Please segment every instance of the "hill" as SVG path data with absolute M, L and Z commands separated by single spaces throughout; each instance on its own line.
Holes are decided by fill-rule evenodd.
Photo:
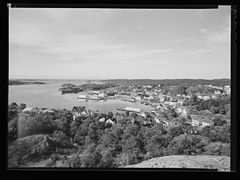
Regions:
M 201 155 L 195 156 L 177 155 L 173 155 L 171 156 L 167 156 L 155 158 L 150 159 L 134 165 L 130 165 L 123 167 L 126 168 L 199 168 L 216 169 L 219 171 L 230 171 L 230 157 L 224 156 L 219 156 Z
M 173 85 L 178 85 L 187 86 L 185 87 L 200 85 L 198 84 L 205 85 L 209 85 L 211 84 L 217 86 L 221 86 L 230 85 L 231 81 L 230 79 L 211 79 L 213 80 L 205 79 L 157 79 L 159 80 L 155 79 L 109 79 L 107 80 L 102 80 L 102 81 L 110 83 L 115 83 L 123 85 L 154 85 L 159 84 L 172 86 Z

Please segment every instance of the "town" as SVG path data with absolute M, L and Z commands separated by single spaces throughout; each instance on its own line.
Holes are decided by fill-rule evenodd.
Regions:
M 46 162 L 43 167 L 122 167 L 144 161 L 151 158 L 172 155 L 211 155 L 230 156 L 231 98 L 230 100 L 231 93 L 229 84 L 222 87 L 211 85 L 194 85 L 187 87 L 176 85 L 172 86 L 152 85 L 117 85 L 101 89 L 87 90 L 80 92 L 85 94 L 76 94 L 76 98 L 92 101 L 112 100 L 117 99 L 134 103 L 145 104 L 153 109 L 149 111 L 143 110 L 137 107 L 124 107 L 116 109 L 116 113 L 111 112 L 105 113 L 94 111 L 83 106 L 74 106 L 71 110 L 63 109 L 56 109 L 33 107 L 22 104 L 11 103 L 8 108 L 8 128 L 9 150 L 10 155 L 9 163 L 10 167 L 23 167 L 34 166 L 30 163 Z
M 200 128 L 206 126 L 211 126 L 213 123 L 211 119 L 213 118 L 214 114 L 221 114 L 214 111 L 214 107 L 213 105 L 211 112 L 210 109 L 205 109 L 199 111 L 194 105 L 206 102 L 210 102 L 224 98 L 230 98 L 231 89 L 229 85 L 222 86 L 207 85 L 203 85 L 191 86 L 187 88 L 183 86 L 174 86 L 152 85 L 129 85 L 125 86 L 115 85 L 117 86 L 111 85 L 112 87 L 105 89 L 101 90 L 85 90 L 86 93 L 78 95 L 77 99 L 94 100 L 121 99 L 119 100 L 135 103 L 137 102 L 143 104 L 152 106 L 152 111 L 148 112 L 135 107 L 125 107 L 116 110 L 123 111 L 143 117 L 146 119 L 147 115 L 151 116 L 154 120 L 152 122 L 148 122 L 144 121 L 145 124 L 162 123 L 166 126 L 178 125 L 178 123 L 172 119 L 168 120 L 164 117 L 166 113 L 171 112 L 177 117 L 185 117 L 189 120 L 186 121 L 193 126 L 197 126 Z M 74 112 L 73 118 L 80 117 L 82 112 L 78 113 Z M 75 85 L 68 85 L 68 89 L 70 86 L 72 89 L 67 91 L 70 92 L 73 88 L 75 91 Z M 226 120 L 230 125 L 230 118 Z M 99 87 L 94 89 L 100 89 Z M 84 92 L 83 88 L 81 92 Z M 88 114 L 85 111 L 84 114 Z

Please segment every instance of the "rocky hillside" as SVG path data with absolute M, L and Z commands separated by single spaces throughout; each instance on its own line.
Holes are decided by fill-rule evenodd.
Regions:
M 178 155 L 174 155 L 172 156 L 168 156 L 156 158 L 153 158 L 149 160 L 133 165 L 125 166 L 125 168 L 199 168 L 216 169 L 219 171 L 230 171 L 230 157 L 224 156 L 214 156 L 206 155 L 192 156 Z

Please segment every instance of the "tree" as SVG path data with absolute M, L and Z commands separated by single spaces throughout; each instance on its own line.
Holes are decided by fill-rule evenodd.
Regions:
M 176 118 L 178 116 L 175 110 L 174 109 L 170 109 L 167 113 L 167 118 L 171 120 L 174 118 Z
M 26 104 L 21 103 L 18 108 L 20 111 L 21 111 L 26 108 Z
M 55 140 L 45 135 L 31 135 L 33 136 L 29 136 L 22 138 L 18 139 L 9 147 L 8 152 L 8 162 L 10 167 L 17 167 L 22 164 L 26 163 L 28 160 L 35 159 L 35 160 L 41 157 L 41 155 L 49 155 L 54 152 L 59 143 L 55 141 Z
M 203 148 L 207 143 L 207 139 L 205 139 L 201 136 L 197 135 L 181 134 L 183 135 L 178 136 L 173 139 L 165 150 L 165 155 L 177 155 L 177 154 L 181 155 L 183 154 L 190 155 L 193 153 L 200 154 L 203 152 Z
M 212 107 L 212 112 L 214 112 L 218 110 L 219 103 L 213 99 L 209 99 L 207 100 L 203 100 L 199 103 L 198 108 L 198 110 L 202 111 L 203 110 L 211 110 Z
M 182 106 L 189 106 L 189 99 L 185 98 L 187 99 L 184 99 L 184 103 L 183 101 Z
M 54 131 L 53 135 L 52 133 L 53 138 L 54 138 L 58 141 L 61 146 L 66 147 L 70 145 L 70 137 L 66 135 L 63 131 Z
M 184 131 L 182 126 L 175 126 L 177 127 L 173 127 L 169 128 L 168 133 L 168 134 L 171 138 L 172 139 L 175 137 L 180 136 L 178 135 L 184 134 Z
M 210 142 L 215 142 L 230 143 L 230 127 L 228 125 L 224 124 L 225 125 L 212 127 L 208 126 L 201 129 L 200 134 L 206 137 L 208 137 Z
M 120 155 L 119 153 L 115 159 L 115 162 L 113 163 L 115 163 L 117 167 L 123 167 L 131 164 L 130 157 L 131 156 L 127 153 L 120 153 Z
M 8 122 L 15 118 L 18 118 L 18 105 L 15 103 L 10 103 L 12 104 L 8 106 Z
M 178 94 L 181 94 L 181 97 L 184 93 L 186 96 L 187 92 L 186 90 L 187 88 L 183 86 L 178 86 L 177 91 Z
M 17 139 L 17 129 L 18 131 L 17 127 L 18 129 L 17 124 L 17 120 L 18 122 L 17 118 L 16 118 L 12 119 L 12 120 L 8 122 L 8 140 L 11 142 Z
M 164 155 L 163 151 L 166 147 L 168 144 L 168 140 L 166 136 L 162 136 L 154 135 L 154 137 L 153 135 L 149 141 L 148 139 L 148 141 L 145 148 L 152 158 L 155 157 L 163 156 Z
M 218 114 L 219 112 L 219 108 L 216 106 L 212 106 L 211 105 L 210 110 L 213 114 Z
M 215 142 L 211 143 L 207 145 L 204 148 L 204 152 L 205 150 L 204 154 L 211 155 L 227 156 L 230 156 L 230 144 L 228 143 Z
M 170 87 L 168 86 L 163 86 L 162 91 L 164 95 L 165 93 L 165 95 L 169 93 L 170 91 Z
M 214 89 L 210 87 L 206 86 L 205 87 L 203 91 L 204 94 L 210 95 L 211 98 L 213 93 L 214 93 Z
M 189 104 L 190 106 L 197 105 L 198 101 L 198 97 L 194 94 L 190 97 L 189 102 Z
M 100 153 L 96 151 L 96 145 L 94 144 L 89 144 L 83 152 L 84 153 L 80 154 L 81 167 L 87 167 L 94 168 L 98 167 L 98 165 L 101 159 L 101 155 Z
M 187 94 L 192 96 L 194 94 L 197 92 L 197 88 L 195 86 L 191 86 L 186 89 Z
M 122 147 L 123 150 L 122 151 L 123 153 L 127 153 L 129 157 L 129 164 L 135 164 L 139 162 L 143 159 L 144 155 L 142 154 L 139 142 L 137 138 L 132 135 L 126 139 L 123 140 L 122 143 L 123 144 Z
M 203 94 L 206 90 L 205 91 L 206 87 L 205 89 L 206 86 L 202 85 L 199 85 L 195 88 L 197 88 L 197 92 L 199 92 L 203 98 Z

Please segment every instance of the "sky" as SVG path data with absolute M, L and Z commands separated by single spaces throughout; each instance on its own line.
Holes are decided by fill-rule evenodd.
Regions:
M 218 9 L 124 9 L 56 8 L 9 8 L 9 79 L 22 78 L 32 78 L 43 79 L 47 78 L 58 79 L 180 79 L 184 78 L 197 79 L 207 79 L 230 78 L 231 74 L 230 68 L 231 58 L 230 59 L 231 10 L 231 6 L 219 6 Z

